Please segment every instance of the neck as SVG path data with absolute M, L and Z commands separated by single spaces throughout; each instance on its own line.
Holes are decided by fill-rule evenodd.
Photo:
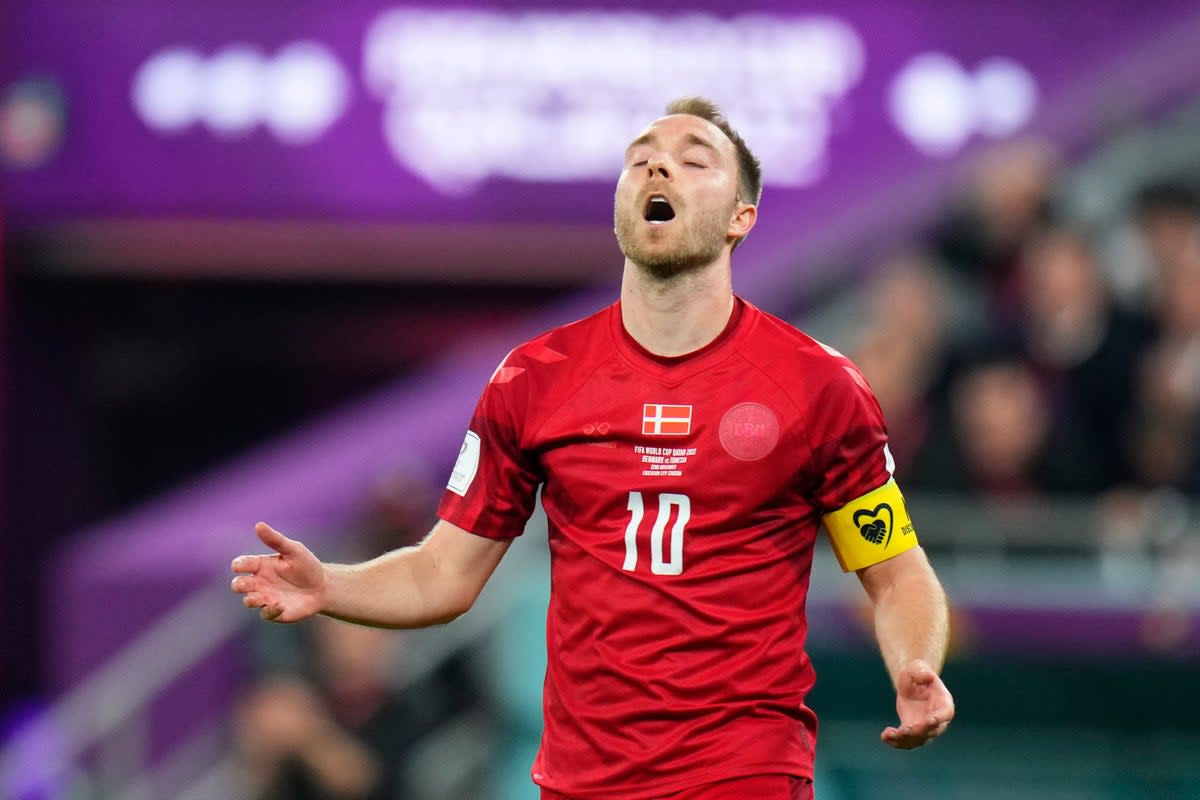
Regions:
M 622 279 L 621 300 L 622 321 L 626 330 L 643 348 L 657 355 L 670 357 L 683 355 L 699 349 L 710 343 L 723 331 L 732 313 L 734 303 L 729 259 L 725 258 L 701 268 L 666 279 L 655 278 L 627 259 Z

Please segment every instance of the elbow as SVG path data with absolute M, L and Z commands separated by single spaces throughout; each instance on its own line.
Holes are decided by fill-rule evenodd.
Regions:
M 456 620 L 468 612 L 472 607 L 477 596 L 477 593 L 462 592 L 446 599 L 438 613 L 433 615 L 429 622 L 430 626 L 446 625 Z

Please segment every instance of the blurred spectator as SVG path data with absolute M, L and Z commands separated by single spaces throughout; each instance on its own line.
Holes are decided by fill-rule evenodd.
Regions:
M 896 336 L 884 326 L 871 328 L 849 355 L 863 373 L 874 391 L 888 425 L 891 452 L 895 461 L 897 478 L 903 480 L 909 472 L 913 460 L 929 432 L 932 422 L 932 409 L 925 396 L 932 368 L 930 362 L 940 357 L 938 352 L 923 350 L 912 340 Z
M 395 549 L 416 544 L 431 530 L 436 520 L 436 506 L 439 494 L 428 478 L 430 471 L 426 466 L 414 464 L 395 468 L 379 476 L 369 491 L 360 528 L 358 552 L 347 557 L 353 560 L 361 560 Z
M 1050 193 L 1059 168 L 1058 156 L 1048 144 L 1034 140 L 1020 140 L 999 145 L 986 151 L 976 164 L 961 200 L 935 232 L 933 242 L 935 254 L 955 272 L 970 279 L 988 300 L 993 317 L 1002 321 L 1012 320 L 1019 311 L 1018 262 L 1027 236 L 1048 218 Z
M 1188 253 L 1197 247 L 1197 240 L 1200 235 L 1200 196 L 1184 185 L 1172 181 L 1148 184 L 1137 195 L 1134 202 L 1134 216 L 1142 250 L 1141 275 L 1127 279 L 1118 285 L 1130 284 L 1132 297 L 1147 306 L 1164 293 L 1163 278 L 1177 271 L 1188 260 Z
M 1131 433 L 1131 448 L 1136 482 L 1143 487 L 1175 487 L 1195 496 L 1200 494 L 1200 450 L 1197 439 L 1200 434 L 1200 344 L 1175 341 L 1163 341 L 1156 344 L 1144 358 L 1135 420 Z
M 1004 347 L 972 359 L 952 380 L 950 388 L 950 421 L 929 439 L 916 460 L 909 485 L 917 489 L 964 492 L 978 496 L 997 498 L 1036 498 L 1054 494 L 1072 494 L 1097 490 L 1102 482 L 1092 448 L 1085 440 L 1053 429 L 1050 409 L 1032 370 L 1016 352 Z
M 928 252 L 912 249 L 901 252 L 877 266 L 867 289 L 868 306 L 866 319 L 914 341 L 920 348 L 935 350 L 958 349 L 975 342 L 987 332 L 983 316 L 986 310 L 983 300 L 970 285 L 937 263 Z
M 912 252 L 899 255 L 882 266 L 865 292 L 866 302 L 864 312 L 855 316 L 868 321 L 848 354 L 862 371 L 875 392 L 889 427 L 890 445 L 899 479 L 905 477 L 931 426 L 933 410 L 930 398 L 935 384 L 943 373 L 947 339 L 953 329 L 962 330 L 964 321 L 970 317 L 969 300 L 956 290 L 948 276 L 936 269 L 922 253 Z
M 1200 341 L 1200 226 L 1187 241 L 1187 245 L 1162 273 L 1163 292 L 1156 305 L 1156 313 L 1160 323 L 1163 337 L 1169 340 L 1181 343 Z
M 1159 337 L 1141 358 L 1134 424 L 1131 433 L 1131 446 L 1137 482 L 1148 487 L 1171 486 L 1193 495 L 1200 495 L 1200 238 L 1195 230 L 1179 243 L 1180 251 L 1172 253 L 1170 263 L 1161 273 L 1162 289 L 1155 308 Z
M 1132 312 L 1118 309 L 1111 300 L 1099 267 L 1086 240 L 1079 234 L 1064 227 L 1050 227 L 1031 237 L 1022 260 L 1021 289 L 1023 304 L 1021 331 L 1028 356 L 1050 400 L 1054 426 L 1086 439 L 1097 456 L 1102 485 L 1111 486 L 1128 480 L 1131 473 L 1120 432 L 1126 428 L 1133 393 L 1134 371 L 1139 354 L 1151 337 L 1150 321 Z
M 485 699 L 462 655 L 454 656 L 427 674 L 419 668 L 414 675 L 406 650 L 412 634 L 364 627 L 319 617 L 297 626 L 255 626 L 260 676 L 245 692 L 234 718 L 235 736 L 248 798 L 255 800 L 390 800 L 432 797 L 424 787 L 409 782 L 417 745 L 467 712 L 487 709 Z M 414 467 L 396 469 L 383 475 L 369 488 L 362 520 L 355 537 L 343 545 L 343 557 L 356 561 L 417 542 L 433 526 L 434 490 L 422 470 Z M 468 775 L 456 783 L 459 787 L 470 780 Z
M 391 641 L 389 632 L 347 625 L 322 618 L 311 624 L 315 679 L 295 675 L 267 678 L 251 689 L 239 704 L 235 719 L 235 732 L 249 798 L 297 800 L 335 798 L 384 800 L 397 797 L 398 770 L 406 748 L 420 731 L 402 697 L 390 690 L 390 670 L 394 663 L 387 653 Z

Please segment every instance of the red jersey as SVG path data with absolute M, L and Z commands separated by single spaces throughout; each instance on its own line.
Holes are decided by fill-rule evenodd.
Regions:
M 619 303 L 515 348 L 484 389 L 438 516 L 478 535 L 499 539 L 519 536 L 533 508 L 539 483 L 548 523 L 552 586 L 547 623 L 548 666 L 544 688 L 544 733 L 531 776 L 541 787 L 573 797 L 650 798 L 704 783 L 753 774 L 812 775 L 817 718 L 804 701 L 816 677 L 805 650 L 805 603 L 815 540 L 823 516 L 891 481 L 882 413 L 865 381 L 849 361 L 783 322 L 738 299 L 726 329 L 709 346 L 680 358 L 657 357 L 639 346 L 623 328 Z M 878 548 L 880 561 L 902 550 L 911 525 L 892 542 L 891 506 L 883 504 L 855 512 L 865 547 Z

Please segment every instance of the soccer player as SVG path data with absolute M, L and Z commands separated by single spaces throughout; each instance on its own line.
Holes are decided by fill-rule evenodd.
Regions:
M 615 232 L 625 259 L 620 301 L 585 319 L 554 330 L 514 349 L 495 370 L 482 394 L 439 508 L 439 521 L 423 543 L 356 565 L 323 564 L 301 544 L 259 522 L 255 532 L 275 554 L 235 558 L 233 589 L 266 620 L 293 622 L 318 613 L 367 625 L 407 628 L 447 622 L 466 612 L 531 513 L 539 484 L 548 521 L 552 587 L 548 616 L 543 739 L 532 773 L 544 800 L 575 798 L 706 800 L 810 798 L 817 718 L 804 701 L 816 678 L 805 648 L 805 602 L 816 537 L 822 520 L 843 570 L 855 571 L 873 604 L 876 636 L 897 693 L 898 724 L 882 730 L 881 740 L 895 748 L 917 748 L 943 733 L 955 713 L 952 697 L 938 675 L 947 645 L 946 598 L 920 546 L 896 484 L 881 411 L 861 373 L 847 359 L 733 294 L 730 253 L 754 228 L 761 191 L 760 164 L 715 105 L 699 97 L 675 101 L 628 146 L 615 194 Z

